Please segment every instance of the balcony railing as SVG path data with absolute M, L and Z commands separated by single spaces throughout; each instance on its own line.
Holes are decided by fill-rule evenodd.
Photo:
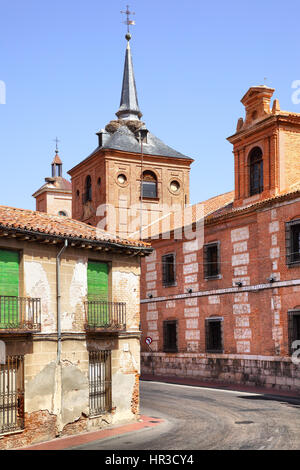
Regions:
M 86 330 L 113 331 L 120 331 L 126 329 L 126 303 L 114 302 L 103 301 L 99 300 L 89 300 L 85 302 L 86 322 L 85 326 Z
M 35 332 L 41 330 L 41 298 L 30 298 L 10 296 L 0 296 L 0 333 L 21 332 Z

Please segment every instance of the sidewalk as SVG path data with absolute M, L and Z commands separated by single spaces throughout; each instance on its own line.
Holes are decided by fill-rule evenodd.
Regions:
M 300 392 L 283 390 L 272 388 L 260 387 L 253 385 L 253 386 L 223 382 L 210 381 L 206 381 L 194 378 L 173 376 L 159 376 L 147 374 L 142 374 L 140 378 L 141 381 L 148 381 L 163 382 L 167 383 L 176 384 L 186 385 L 205 388 L 211 388 L 229 390 L 243 392 L 255 393 L 264 395 L 277 396 L 288 397 L 300 399 Z
M 164 422 L 164 420 L 143 415 L 142 414 L 139 421 L 128 424 L 112 426 L 106 428 L 102 430 L 65 437 L 55 439 L 26 447 L 15 449 L 13 450 L 62 450 L 99 440 L 115 436 L 156 426 Z

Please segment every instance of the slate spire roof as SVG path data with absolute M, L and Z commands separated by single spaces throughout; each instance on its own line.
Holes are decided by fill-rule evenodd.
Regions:
M 131 51 L 129 43 L 131 36 L 126 34 L 127 46 L 125 56 L 125 60 L 123 76 L 123 80 L 121 96 L 120 105 L 119 109 L 116 114 L 118 119 L 135 120 L 139 119 L 143 116 L 139 108 L 135 79 L 134 75 L 133 64 L 131 55 Z

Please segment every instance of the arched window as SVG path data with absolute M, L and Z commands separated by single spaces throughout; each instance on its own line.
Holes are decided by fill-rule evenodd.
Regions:
M 250 180 L 250 196 L 263 192 L 263 155 L 261 149 L 258 147 L 254 147 L 251 151 L 249 155 Z
M 85 187 L 84 202 L 91 201 L 92 199 L 92 187 L 91 178 L 89 174 L 86 178 Z
M 67 217 L 67 213 L 64 211 L 59 211 L 58 215 L 61 216 Z
M 156 176 L 153 172 L 149 171 L 144 171 L 143 173 L 142 188 L 142 196 L 147 198 L 156 198 L 157 196 L 157 180 Z

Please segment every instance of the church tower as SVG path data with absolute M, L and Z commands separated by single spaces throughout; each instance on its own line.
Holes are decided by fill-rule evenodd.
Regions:
M 141 237 L 148 238 L 147 231 L 140 233 L 141 227 L 151 227 L 154 221 L 164 218 L 165 214 L 171 211 L 179 211 L 189 204 L 189 181 L 190 165 L 194 160 L 178 152 L 165 144 L 148 130 L 145 123 L 141 120 L 142 116 L 138 100 L 130 44 L 131 35 L 127 32 L 126 37 L 127 42 L 120 105 L 116 114 L 117 118 L 111 121 L 97 133 L 98 139 L 98 146 L 91 154 L 67 173 L 71 174 L 73 195 L 72 218 L 112 231 L 121 236 L 137 238 Z
M 233 148 L 235 167 L 235 194 L 234 207 L 241 207 L 279 195 L 290 190 L 299 183 L 300 175 L 299 157 L 300 153 L 300 114 L 281 110 L 278 99 L 274 100 L 271 107 L 271 99 L 275 89 L 262 85 L 250 87 L 241 100 L 245 108 L 245 119 L 239 118 L 235 134 L 228 138 L 229 142 L 233 144 Z
M 54 215 L 59 215 L 68 217 L 72 216 L 72 184 L 62 176 L 62 162 L 58 154 L 58 150 L 56 146 L 55 156 L 51 165 L 51 177 L 45 178 L 45 184 L 32 195 L 36 200 L 36 211 L 45 212 Z

